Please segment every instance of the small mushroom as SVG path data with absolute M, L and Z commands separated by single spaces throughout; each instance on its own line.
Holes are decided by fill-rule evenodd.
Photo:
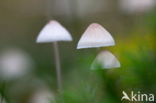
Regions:
M 72 38 L 69 32 L 58 22 L 54 20 L 50 20 L 52 21 L 49 21 L 49 23 L 45 25 L 45 26 L 41 31 L 39 34 L 39 36 L 37 38 L 37 43 L 53 43 L 54 47 L 54 52 L 56 67 L 57 79 L 57 83 L 59 91 L 63 90 L 62 89 L 62 82 L 61 71 L 60 58 L 58 44 L 57 42 L 62 41 L 72 41 Z
M 114 39 L 113 38 L 109 32 L 99 24 L 95 23 L 92 23 L 87 29 L 82 36 L 78 43 L 77 48 L 77 49 L 88 48 L 95 48 L 102 47 L 111 46 L 115 45 Z
M 115 45 L 115 42 L 113 38 L 109 32 L 99 24 L 95 23 L 92 23 L 87 29 L 82 36 L 78 43 L 77 48 L 77 49 L 88 48 L 97 48 L 102 47 L 111 46 Z M 101 52 L 96 58 L 92 64 L 91 69 L 95 68 L 95 66 L 98 62 L 99 65 L 100 63 L 103 68 L 115 68 L 120 67 L 120 63 L 119 62 L 112 53 L 111 53 L 107 51 L 103 51 L 105 52 Z
M 94 66 L 98 65 L 104 69 L 117 68 L 121 67 L 120 66 L 120 62 L 118 60 L 111 52 L 107 51 L 103 51 L 99 53 L 95 59 L 92 64 L 91 69 L 96 69 L 96 67 Z
M 47 24 L 46 24 L 39 34 L 37 38 L 37 43 L 46 43 L 50 42 L 65 41 L 72 41 L 72 38 L 69 32 L 58 22 L 54 20 L 52 20 Z

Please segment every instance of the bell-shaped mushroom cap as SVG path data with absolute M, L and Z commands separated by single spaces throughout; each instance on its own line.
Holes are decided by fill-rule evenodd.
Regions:
M 72 41 L 72 38 L 69 32 L 58 22 L 54 20 L 52 20 L 47 24 L 46 24 L 44 28 L 43 28 L 39 34 L 39 36 L 37 38 L 37 43 L 45 43 L 49 42 L 64 41 Z
M 94 23 L 90 25 L 84 33 L 81 38 L 79 42 L 78 43 L 77 49 L 86 48 L 93 48 L 100 47 L 111 46 L 115 45 L 114 39 L 113 38 L 109 32 L 100 25 L 96 23 Z
M 98 55 L 92 64 L 91 69 L 96 69 L 96 65 L 101 65 L 99 66 L 103 68 L 103 69 L 118 68 L 120 67 L 120 62 L 118 60 L 111 52 L 107 51 L 102 51 L 102 52 L 98 54 Z

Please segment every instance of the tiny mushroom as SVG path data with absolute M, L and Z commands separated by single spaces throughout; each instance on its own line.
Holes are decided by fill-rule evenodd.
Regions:
M 106 69 L 115 68 L 119 68 L 120 66 L 120 62 L 118 60 L 111 52 L 107 51 L 103 51 L 99 53 L 95 59 L 92 64 L 91 69 L 96 69 L 96 65 L 100 65 L 101 68 Z
M 65 41 L 72 41 L 72 38 L 69 32 L 58 22 L 54 20 L 50 20 L 52 21 L 48 21 L 50 22 L 44 26 L 44 27 L 39 34 L 37 38 L 37 43 L 46 43 L 50 42 Z
M 53 20 L 49 21 L 49 23 L 45 25 L 46 26 L 42 29 L 37 38 L 37 43 L 53 43 L 54 45 L 54 52 L 56 67 L 57 79 L 57 83 L 59 91 L 63 90 L 62 89 L 61 69 L 60 60 L 59 52 L 58 43 L 56 42 L 61 41 L 72 41 L 72 37 L 70 33 L 58 22 L 56 20 Z
M 115 44 L 115 42 L 113 38 L 109 32 L 99 24 L 95 23 L 92 23 L 87 29 L 82 36 L 78 43 L 77 48 L 77 49 L 90 48 L 97 48 L 110 46 L 114 46 Z M 94 62 L 97 61 L 98 63 L 102 64 L 102 67 L 105 68 L 116 68 L 120 67 L 120 63 L 119 62 L 115 57 L 114 55 L 107 51 L 104 52 L 100 53 L 97 57 Z M 93 65 L 94 64 L 96 63 L 91 64 Z M 90 67 L 92 68 L 94 66 Z
M 100 47 L 111 46 L 115 45 L 114 39 L 113 38 L 109 32 L 99 24 L 95 23 L 92 23 L 87 29 L 82 36 L 78 43 L 77 48 L 77 49 L 88 48 L 96 48 Z

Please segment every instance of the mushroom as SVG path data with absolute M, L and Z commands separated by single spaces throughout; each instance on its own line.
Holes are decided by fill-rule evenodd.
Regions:
M 92 23 L 87 29 L 82 36 L 78 43 L 77 48 L 77 49 L 88 48 L 96 48 L 100 47 L 111 46 L 115 45 L 114 39 L 113 38 L 109 32 L 99 24 L 95 23 Z
M 113 38 L 109 32 L 99 24 L 95 23 L 92 23 L 87 29 L 82 36 L 78 43 L 77 48 L 77 49 L 90 48 L 96 48 L 110 46 L 114 46 L 115 44 L 115 42 Z M 104 68 L 115 68 L 120 67 L 120 63 L 119 62 L 115 57 L 114 55 L 113 57 L 113 54 L 107 51 L 100 53 L 94 61 L 93 65 L 92 63 L 92 68 L 94 63 L 95 65 L 95 61 L 101 64 L 102 64 L 103 69 Z
M 37 38 L 37 43 L 46 43 L 50 42 L 65 41 L 72 41 L 72 38 L 70 34 L 60 23 L 55 20 L 50 20 L 52 21 L 48 21 L 50 22 L 44 26 L 44 27 L 39 34 L 39 36 Z
M 57 81 L 58 89 L 61 90 L 62 90 L 62 83 L 61 70 L 60 59 L 59 52 L 58 43 L 56 42 L 61 41 L 72 41 L 72 38 L 70 34 L 59 22 L 55 20 L 51 20 L 50 22 L 49 20 L 49 23 L 45 25 L 46 26 L 42 29 L 37 38 L 37 43 L 53 43 L 54 47 L 55 61 L 56 65 Z
M 97 65 L 105 69 L 115 68 L 119 68 L 120 66 L 120 62 L 118 60 L 111 52 L 107 51 L 103 51 L 99 53 L 95 59 L 92 64 L 91 69 L 95 69 Z

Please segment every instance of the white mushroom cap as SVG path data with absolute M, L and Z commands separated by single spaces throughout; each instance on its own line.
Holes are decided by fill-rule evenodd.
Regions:
M 77 49 L 86 48 L 94 48 L 98 47 L 111 46 L 115 45 L 114 39 L 113 38 L 109 32 L 100 25 L 96 23 L 94 23 L 90 25 L 84 33 L 81 38 L 79 42 L 78 43 Z
M 95 69 L 95 65 L 97 65 L 97 64 L 101 66 L 102 68 L 106 69 L 115 68 L 119 68 L 120 66 L 120 62 L 118 60 L 111 52 L 107 51 L 102 51 L 102 52 L 98 54 L 98 55 L 92 64 L 92 65 L 91 69 Z
M 44 28 L 43 28 L 39 34 L 39 36 L 37 38 L 37 43 L 45 43 L 49 42 L 64 41 L 72 41 L 72 38 L 69 32 L 58 22 L 54 20 L 52 20 L 47 24 L 46 24 Z

